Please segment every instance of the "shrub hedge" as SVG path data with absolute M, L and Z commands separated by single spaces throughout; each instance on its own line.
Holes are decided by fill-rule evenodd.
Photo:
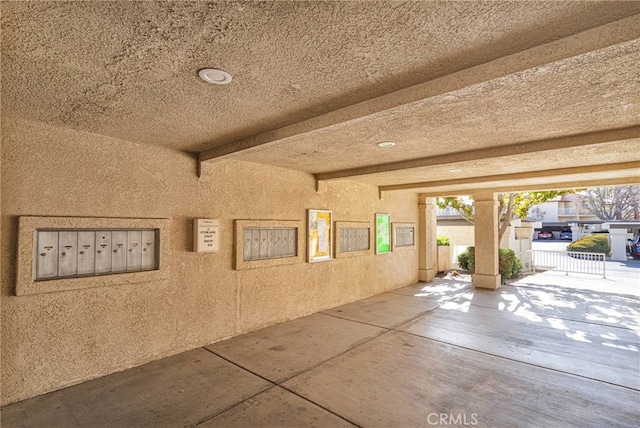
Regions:
M 475 250 L 473 246 L 469 246 L 467 250 L 463 252 L 458 255 L 458 264 L 460 268 L 471 273 L 475 272 L 474 271 L 475 254 Z
M 566 247 L 568 251 L 597 253 L 604 253 L 608 255 L 611 251 L 609 240 L 607 235 L 601 234 L 596 234 L 592 235 L 586 235 L 573 242 Z
M 450 246 L 450 240 L 448 237 L 438 236 L 437 239 L 437 246 Z
M 514 278 L 519 276 L 522 270 L 522 263 L 520 259 L 516 256 L 513 250 L 503 248 L 499 248 L 499 270 L 501 277 L 503 281 L 509 279 Z
M 518 277 L 522 271 L 522 262 L 515 254 L 513 250 L 504 248 L 499 248 L 499 271 L 502 281 L 509 279 Z M 474 273 L 475 269 L 475 247 L 469 247 L 466 251 L 458 255 L 458 263 L 461 269 Z

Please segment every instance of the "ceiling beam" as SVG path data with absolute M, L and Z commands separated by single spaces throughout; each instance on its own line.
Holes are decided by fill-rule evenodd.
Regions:
M 595 28 L 494 60 L 369 100 L 351 105 L 299 122 L 240 140 L 214 147 L 199 154 L 199 162 L 205 162 L 226 159 L 238 153 L 262 146 L 270 145 L 289 138 L 323 130 L 339 129 L 365 118 L 375 118 L 375 115 L 395 108 L 499 78 L 547 64 L 640 38 L 640 29 L 637 16 L 632 16 L 600 27 Z
M 317 180 L 327 180 L 374 174 L 379 173 L 418 168 L 469 161 L 514 156 L 530 153 L 561 149 L 640 138 L 640 125 L 630 127 L 605 130 L 587 133 L 533 141 L 484 149 L 478 149 L 403 161 L 330 172 L 315 174 Z
M 412 189 L 421 195 L 419 196 L 430 197 L 461 196 L 474 195 L 472 194 L 491 192 L 496 193 L 514 193 L 538 191 L 559 190 L 568 190 L 608 186 L 636 185 L 640 184 L 640 174 L 635 174 L 630 176 L 605 179 L 584 180 L 574 181 L 560 181 L 541 184 L 521 185 L 506 185 L 493 188 L 480 187 L 468 189 L 455 190 Z
M 499 181 L 510 181 L 521 180 L 531 178 L 564 176 L 578 174 L 625 170 L 636 170 L 640 169 L 640 161 L 627 162 L 611 164 L 591 165 L 545 170 L 531 171 L 515 173 L 473 177 L 444 180 L 440 180 L 425 182 L 421 182 L 392 185 L 379 186 L 380 191 L 388 191 L 427 188 L 466 184 L 478 184 Z

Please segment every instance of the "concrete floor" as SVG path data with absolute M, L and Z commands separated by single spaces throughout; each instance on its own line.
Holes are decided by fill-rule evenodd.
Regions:
M 188 426 L 211 427 L 383 427 L 458 426 L 499 427 L 626 427 L 640 426 L 640 301 L 637 297 L 523 283 L 502 288 L 496 292 L 475 290 L 467 279 L 437 279 L 433 284 L 418 284 L 268 328 L 25 401 L 2 408 L 2 427 L 165 427 Z

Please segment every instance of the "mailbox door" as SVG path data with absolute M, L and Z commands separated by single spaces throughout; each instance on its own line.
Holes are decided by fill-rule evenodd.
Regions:
M 142 262 L 141 266 L 143 270 L 152 270 L 157 268 L 156 263 L 156 230 L 143 230 L 142 233 Z
M 126 271 L 127 267 L 127 231 L 114 231 L 111 233 L 112 237 L 111 244 L 112 248 L 111 271 L 116 272 Z
M 142 265 L 142 231 L 127 231 L 127 271 L 141 270 Z
M 74 231 L 59 231 L 59 236 L 58 269 L 58 276 L 60 277 L 77 275 L 77 258 L 78 252 L 77 248 L 78 232 Z
M 78 231 L 77 258 L 77 274 L 82 275 L 93 274 L 95 271 L 95 237 L 96 233 L 93 231 Z
M 58 231 L 37 231 L 36 238 L 36 279 L 43 279 L 52 278 L 57 276 L 58 260 Z
M 105 273 L 111 271 L 112 259 L 112 231 L 96 231 L 95 234 L 96 241 L 95 246 L 95 273 Z

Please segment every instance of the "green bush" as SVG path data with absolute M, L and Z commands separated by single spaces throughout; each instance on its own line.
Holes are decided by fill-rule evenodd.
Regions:
M 513 250 L 503 248 L 499 248 L 499 270 L 501 277 L 503 281 L 509 279 L 514 278 L 519 276 L 522 270 L 522 263 L 520 259 L 516 256 Z
M 460 253 L 457 258 L 457 261 L 459 266 L 462 270 L 469 271 L 469 255 L 467 251 Z
M 450 246 L 450 240 L 448 237 L 438 236 L 437 239 L 437 246 Z
M 604 253 L 608 255 L 611 251 L 609 240 L 607 235 L 601 234 L 596 234 L 592 235 L 586 235 L 573 242 L 567 246 L 567 251 L 596 253 Z
M 499 248 L 499 271 L 503 282 L 508 279 L 515 278 L 521 274 L 523 266 L 521 261 L 511 249 Z M 461 268 L 474 274 L 475 268 L 475 247 L 469 247 L 466 251 L 458 255 L 458 264 Z
M 474 272 L 475 250 L 473 246 L 469 246 L 466 251 L 459 254 L 458 257 L 458 264 L 461 269 L 468 271 L 472 273 Z

